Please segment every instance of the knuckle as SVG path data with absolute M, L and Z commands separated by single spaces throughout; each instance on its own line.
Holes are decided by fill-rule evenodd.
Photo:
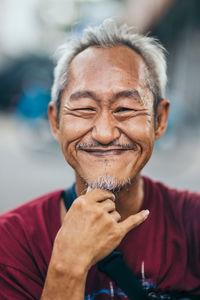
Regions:
M 111 201 L 114 201 L 115 199 L 115 195 L 111 192 L 107 190 L 100 190 L 100 194 L 101 192 L 103 196 L 104 194 L 104 197 L 108 197 L 106 198 L 111 199 Z
M 118 240 L 121 236 L 121 231 L 116 227 L 115 226 L 112 232 L 112 235 L 113 239 L 117 239 Z
M 103 216 L 104 212 L 100 207 L 95 206 L 93 209 L 93 212 L 96 216 L 97 217 L 101 218 Z
M 81 196 L 79 197 L 73 202 L 72 206 L 78 209 L 84 208 L 83 207 L 85 203 L 84 198 Z
M 109 204 L 113 207 L 115 208 L 116 206 L 114 202 L 110 199 L 109 200 Z
M 109 215 L 107 215 L 106 222 L 106 226 L 110 231 L 114 230 L 116 222 L 115 221 L 113 217 Z
M 119 219 L 117 220 L 121 220 L 121 215 L 117 212 L 116 213 L 116 217 Z
M 114 203 L 112 202 L 114 201 L 109 200 L 106 204 L 107 209 L 111 211 L 114 211 L 115 209 L 116 208 Z
M 107 198 L 111 199 L 112 202 L 116 201 L 115 200 L 115 195 L 113 193 L 109 192 L 109 197 Z

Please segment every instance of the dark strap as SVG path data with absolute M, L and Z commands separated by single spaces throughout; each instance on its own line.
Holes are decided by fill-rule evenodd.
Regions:
M 72 187 L 65 190 L 64 190 L 62 194 L 64 201 L 65 206 L 67 211 L 69 210 L 72 204 L 75 199 L 74 200 L 72 190 L 74 187 L 73 185 Z
M 135 300 L 144 300 L 148 299 L 148 297 L 145 292 L 143 288 L 136 277 L 124 261 L 121 253 L 116 251 L 114 251 L 98 263 L 98 269 L 106 274 L 113 279 L 113 280 L 122 291 L 124 291 L 129 298 Z
M 148 298 L 144 290 L 139 282 L 136 277 L 129 268 L 124 261 L 121 253 L 116 251 L 113 251 L 106 257 L 98 263 L 98 269 L 108 275 L 117 285 L 119 287 L 123 290 L 130 299 L 135 300 L 144 300 L 148 299 Z M 73 185 L 72 189 L 68 189 L 63 192 L 63 196 L 66 209 L 69 210 L 74 200 L 75 200 L 73 196 L 73 190 L 71 190 L 75 187 Z

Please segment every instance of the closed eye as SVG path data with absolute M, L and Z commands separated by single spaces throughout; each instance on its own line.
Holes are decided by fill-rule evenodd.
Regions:
M 77 108 L 73 110 L 76 111 L 89 111 L 93 112 L 96 111 L 92 108 L 88 107 L 84 107 L 82 108 Z
M 115 114 L 116 113 L 128 112 L 135 111 L 134 109 L 126 107 L 120 107 L 122 108 L 117 108 L 119 109 L 115 110 Z

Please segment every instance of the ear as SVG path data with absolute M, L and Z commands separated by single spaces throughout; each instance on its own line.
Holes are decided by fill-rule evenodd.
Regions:
M 57 109 L 54 103 L 52 102 L 50 102 L 48 106 L 48 115 L 51 128 L 51 131 L 54 137 L 58 142 L 59 140 L 59 133 L 60 135 L 59 127 L 59 123 Z
M 170 103 L 168 99 L 162 99 L 159 103 L 157 109 L 156 119 L 155 128 L 155 139 L 157 140 L 161 138 L 164 134 L 167 128 L 168 115 L 169 113 Z

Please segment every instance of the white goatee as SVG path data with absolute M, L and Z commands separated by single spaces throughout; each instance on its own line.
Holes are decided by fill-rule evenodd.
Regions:
M 127 185 L 131 184 L 131 180 L 130 179 L 118 180 L 117 178 L 113 177 L 108 174 L 104 174 L 106 175 L 99 176 L 96 180 L 92 182 L 88 180 L 86 180 L 88 186 L 92 189 L 101 189 L 118 192 L 119 191 L 124 187 Z

